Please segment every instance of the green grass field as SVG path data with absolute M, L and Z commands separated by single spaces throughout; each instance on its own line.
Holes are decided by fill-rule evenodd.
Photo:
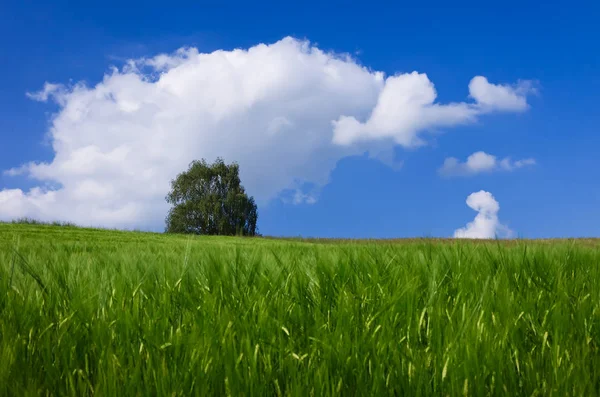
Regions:
M 593 240 L 488 242 L 415 240 L 392 242 L 332 242 L 175 236 L 34 225 L 0 224 L 0 395 L 109 396 L 186 396 L 191 395 L 276 396 L 463 396 L 591 396 L 600 394 L 600 244 Z

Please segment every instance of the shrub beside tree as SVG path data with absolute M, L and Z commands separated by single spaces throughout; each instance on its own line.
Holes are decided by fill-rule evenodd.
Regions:
M 171 183 L 171 190 L 165 198 L 172 206 L 166 219 L 166 232 L 207 235 L 234 235 L 255 236 L 257 232 L 257 207 L 253 198 L 247 195 L 239 177 L 239 167 L 238 163 L 226 164 L 220 157 L 212 164 L 208 164 L 204 159 L 192 162 L 187 171 L 180 173 Z

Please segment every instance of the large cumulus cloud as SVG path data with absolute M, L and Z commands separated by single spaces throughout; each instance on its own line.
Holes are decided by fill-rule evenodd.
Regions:
M 367 151 L 387 162 L 394 144 L 412 146 L 425 143 L 421 134 L 430 129 L 471 122 L 484 113 L 495 111 L 521 111 L 526 109 L 527 86 L 490 84 L 484 77 L 475 77 L 469 85 L 470 99 L 465 102 L 437 104 L 434 86 L 425 74 L 413 73 L 388 76 L 365 67 L 349 56 L 325 52 L 307 42 L 288 37 L 273 44 L 260 44 L 250 48 L 202 53 L 193 48 L 131 61 L 122 69 L 113 68 L 96 86 L 77 84 L 69 86 L 47 83 L 41 91 L 28 95 L 36 101 L 54 100 L 60 109 L 53 117 L 49 133 L 55 155 L 50 163 L 32 162 L 7 171 L 8 175 L 24 174 L 41 182 L 32 190 L 6 189 L 0 191 L 0 220 L 26 216 L 46 220 L 63 220 L 85 225 L 155 229 L 161 228 L 167 209 L 164 199 L 171 179 L 194 159 L 205 158 L 211 162 L 218 156 L 240 163 L 243 184 L 262 206 L 286 189 L 296 190 L 294 197 L 311 199 L 293 202 L 314 202 L 315 196 L 300 190 L 305 182 L 317 187 L 326 184 L 330 173 L 340 158 Z

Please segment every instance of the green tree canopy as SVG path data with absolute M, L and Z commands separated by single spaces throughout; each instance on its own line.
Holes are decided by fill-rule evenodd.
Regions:
M 209 164 L 204 160 L 191 162 L 188 170 L 179 174 L 171 183 L 171 190 L 166 199 L 172 206 L 166 219 L 166 233 L 183 233 L 209 235 L 239 235 L 254 236 L 257 232 L 257 207 L 253 198 L 246 194 L 239 177 L 239 167 L 237 163 L 225 164 L 222 158 L 218 158 L 213 164 Z

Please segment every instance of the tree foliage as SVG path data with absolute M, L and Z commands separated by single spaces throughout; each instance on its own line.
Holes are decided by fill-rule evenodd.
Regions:
M 239 177 L 239 167 L 238 163 L 226 164 L 220 157 L 213 164 L 209 164 L 204 160 L 191 162 L 188 170 L 178 175 L 171 183 L 171 190 L 166 199 L 172 206 L 166 220 L 166 231 L 172 233 L 181 233 L 211 235 L 239 235 L 254 236 L 257 232 L 257 207 L 253 198 L 247 195 Z

